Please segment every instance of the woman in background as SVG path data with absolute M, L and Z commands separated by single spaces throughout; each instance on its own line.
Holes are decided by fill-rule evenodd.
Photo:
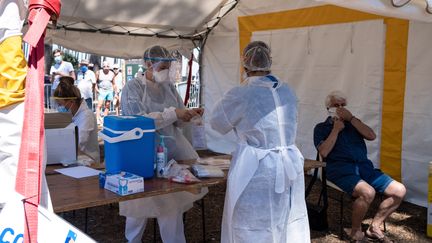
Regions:
M 82 98 L 79 89 L 66 80 L 61 80 L 58 86 L 54 92 L 54 98 L 59 106 L 57 111 L 64 112 L 71 112 L 73 117 L 72 118 L 73 123 L 78 127 L 79 149 L 79 155 L 84 155 L 90 158 L 92 162 L 99 163 L 100 159 L 96 119 L 94 114 L 88 107 L 86 103 Z

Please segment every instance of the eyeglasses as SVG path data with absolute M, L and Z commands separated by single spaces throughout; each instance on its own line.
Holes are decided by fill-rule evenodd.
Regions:
M 344 103 L 340 104 L 333 104 L 332 107 L 341 108 L 339 107 L 344 107 L 347 105 Z
M 118 70 L 118 68 L 113 68 L 113 70 Z

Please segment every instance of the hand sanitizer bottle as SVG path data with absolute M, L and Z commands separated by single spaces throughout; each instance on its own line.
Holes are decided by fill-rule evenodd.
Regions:
M 167 160 L 167 156 L 166 158 L 167 152 L 167 150 L 165 146 L 163 138 L 165 137 L 161 135 L 160 136 L 160 142 L 157 147 L 156 160 L 156 176 L 159 177 L 163 177 L 162 172 L 163 174 L 163 168 L 165 167 Z

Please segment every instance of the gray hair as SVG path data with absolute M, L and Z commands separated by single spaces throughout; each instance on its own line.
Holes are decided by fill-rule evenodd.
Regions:
M 343 101 L 347 102 L 347 96 L 341 91 L 335 90 L 337 91 L 333 91 L 328 94 L 325 100 L 325 104 L 326 108 L 329 108 L 331 104 L 331 100 L 332 98 L 336 100 L 345 100 Z

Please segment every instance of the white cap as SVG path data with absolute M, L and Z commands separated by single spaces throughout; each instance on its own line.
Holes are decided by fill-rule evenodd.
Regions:
M 119 65 L 117 63 L 112 65 L 112 69 L 119 69 Z

